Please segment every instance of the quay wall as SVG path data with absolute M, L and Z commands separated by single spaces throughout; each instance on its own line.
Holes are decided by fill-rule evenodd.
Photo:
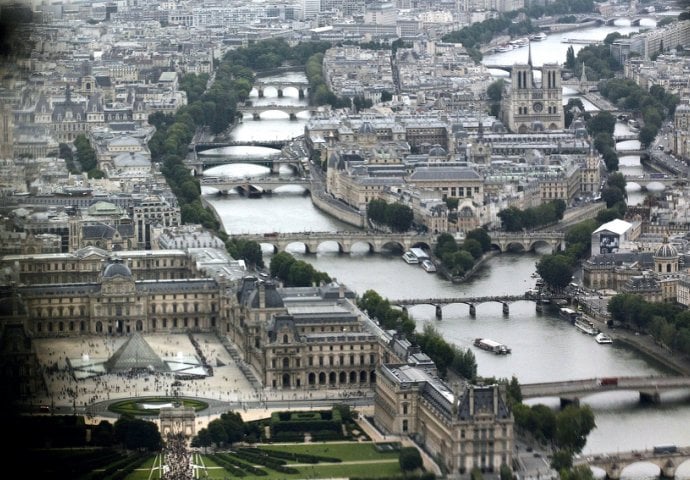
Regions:
M 328 201 L 317 194 L 312 194 L 311 199 L 315 207 L 327 214 L 331 215 L 339 220 L 359 228 L 366 228 L 366 218 L 363 216 L 357 213 L 338 208 Z

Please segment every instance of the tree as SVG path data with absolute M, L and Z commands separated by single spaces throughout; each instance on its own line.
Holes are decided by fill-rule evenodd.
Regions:
M 466 238 L 463 244 L 463 250 L 469 252 L 475 260 L 479 259 L 483 256 L 483 252 L 482 245 L 477 240 L 470 238 Z
M 572 452 L 565 450 L 558 450 L 554 452 L 551 461 L 551 467 L 558 472 L 564 470 L 568 470 L 572 468 Z
M 577 407 L 570 405 L 563 410 L 557 415 L 556 422 L 556 443 L 562 449 L 566 449 L 576 453 L 580 453 L 586 444 L 587 436 L 596 426 L 594 415 L 590 407 L 586 406 Z
M 384 89 L 381 93 L 381 102 L 387 102 L 392 100 L 393 96 L 389 91 L 385 90 Z
M 562 255 L 546 255 L 541 258 L 537 264 L 537 272 L 544 281 L 547 286 L 554 290 L 559 291 L 568 285 L 571 281 L 573 273 L 573 269 L 566 257 Z
M 125 448 L 132 450 L 145 450 L 152 451 L 160 449 L 162 442 L 161 436 L 157 426 L 155 423 L 136 418 L 123 416 L 116 421 L 114 426 L 113 433 L 116 441 L 122 443 Z
M 587 124 L 587 128 L 591 136 L 601 133 L 606 133 L 612 136 L 614 132 L 616 122 L 616 118 L 610 112 L 602 111 L 591 118 Z
M 622 192 L 619 188 L 615 187 L 605 187 L 601 192 L 601 198 L 606 202 L 607 208 L 611 208 L 617 203 L 625 200 L 625 195 L 623 190 Z
M 568 47 L 566 54 L 566 60 L 565 64 L 566 68 L 571 69 L 569 70 L 574 70 L 576 65 L 576 62 L 574 48 L 572 45 Z
M 620 190 L 624 192 L 626 188 L 627 184 L 625 177 L 622 173 L 614 173 L 609 175 L 606 182 L 609 187 L 616 187 L 620 189 Z
M 499 474 L 500 476 L 500 480 L 512 480 L 513 477 L 513 473 L 511 467 L 504 463 L 500 466 Z
M 466 233 L 466 239 L 473 239 L 479 242 L 481 246 L 483 252 L 488 252 L 491 248 L 491 238 L 489 234 L 486 230 L 481 228 L 477 228 Z
M 641 144 L 643 148 L 647 149 L 653 143 L 657 133 L 657 129 L 651 126 L 646 125 L 639 131 L 639 139 Z
M 403 472 L 411 472 L 422 468 L 423 464 L 422 458 L 417 448 L 413 447 L 401 447 L 399 455 L 399 461 L 400 467 Z
M 389 205 L 386 212 L 387 222 L 386 222 L 394 231 L 401 232 L 408 231 L 412 225 L 414 216 L 412 210 L 409 206 L 398 203 L 394 203 Z
M 209 422 L 207 429 L 212 442 L 219 446 L 224 445 L 228 440 L 228 435 L 222 420 L 220 419 L 216 419 Z
M 510 400 L 511 404 L 516 404 L 522 402 L 522 398 L 521 388 L 517 376 L 513 375 L 508 385 L 506 390 L 507 396 Z
M 594 480 L 594 476 L 592 470 L 589 466 L 585 465 L 579 465 L 569 470 L 565 469 L 559 471 L 560 477 L 561 480 Z

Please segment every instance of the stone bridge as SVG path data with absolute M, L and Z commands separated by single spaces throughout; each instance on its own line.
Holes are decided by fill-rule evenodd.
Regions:
M 602 392 L 613 391 L 638 391 L 641 404 L 657 404 L 661 402 L 663 393 L 672 391 L 685 390 L 690 394 L 690 377 L 668 376 L 646 376 L 642 377 L 608 377 L 556 382 L 551 382 L 521 385 L 522 398 L 559 397 L 562 408 L 569 404 L 579 404 L 581 398 Z
M 266 81 L 258 80 L 260 81 L 255 81 L 253 87 L 257 90 L 258 98 L 263 98 L 265 89 L 269 87 L 274 87 L 277 91 L 278 98 L 282 98 L 284 91 L 288 88 L 295 88 L 298 92 L 299 99 L 304 99 L 308 90 L 309 85 L 307 82 L 291 81 Z
M 674 452 L 663 453 L 654 449 L 646 449 L 642 451 L 619 452 L 614 455 L 598 455 L 574 462 L 575 465 L 582 464 L 603 469 L 606 473 L 606 478 L 612 480 L 619 480 L 625 468 L 633 464 L 640 462 L 652 463 L 659 468 L 659 478 L 664 478 L 671 479 L 675 477 L 676 471 L 679 466 L 690 459 L 690 447 L 685 446 L 683 447 L 676 447 Z
M 207 142 L 202 142 L 190 144 L 190 150 L 199 153 L 207 150 L 232 146 L 259 146 L 279 149 L 285 146 L 289 143 L 289 140 L 271 140 L 249 141 L 229 141 Z
M 554 232 L 544 231 L 542 232 L 489 232 L 492 246 L 496 246 L 501 252 L 505 252 L 511 246 L 519 246 L 526 251 L 533 251 L 536 247 L 545 245 L 551 248 L 552 253 L 558 251 L 565 249 L 565 234 L 562 232 Z
M 237 163 L 249 163 L 263 165 L 269 167 L 273 173 L 280 173 L 280 167 L 285 165 L 292 167 L 293 171 L 297 172 L 302 175 L 302 164 L 299 159 L 294 159 L 282 156 L 280 156 L 280 152 L 276 152 L 275 156 L 259 157 L 241 157 L 231 158 L 225 155 L 195 155 L 196 161 L 187 161 L 187 163 L 198 168 L 200 172 L 209 167 L 213 166 Z M 227 178 L 222 178 L 218 181 L 235 181 Z M 248 179 L 242 179 L 241 182 L 246 182 Z
M 679 183 L 684 183 L 686 180 L 669 175 L 662 175 L 661 178 L 658 176 L 652 176 L 648 174 L 643 175 L 625 175 L 625 179 L 627 184 L 635 183 L 644 189 L 651 183 L 658 183 L 662 184 L 666 186 L 672 186 Z
M 246 192 L 250 191 L 250 186 L 257 187 L 265 193 L 270 194 L 277 188 L 292 185 L 300 186 L 309 191 L 311 187 L 311 182 L 307 179 L 302 177 L 298 178 L 268 178 L 246 179 L 235 179 L 219 177 L 202 177 L 201 184 L 207 186 L 215 188 L 221 191 L 227 191 L 237 189 Z
M 315 109 L 312 107 L 301 105 L 284 105 L 272 103 L 267 105 L 250 105 L 242 104 L 237 106 L 237 113 L 243 117 L 250 114 L 254 120 L 259 120 L 262 113 L 269 111 L 280 111 L 288 114 L 291 120 L 297 120 L 297 113 L 305 111 L 312 113 L 315 113 Z
M 307 253 L 316 253 L 319 245 L 325 242 L 336 242 L 339 250 L 342 253 L 350 253 L 353 245 L 358 244 L 368 244 L 370 253 L 380 253 L 390 247 L 403 251 L 413 247 L 421 247 L 430 249 L 435 245 L 436 239 L 435 235 L 410 233 L 372 233 L 352 231 L 342 231 L 340 232 L 317 232 L 273 233 L 240 235 L 236 235 L 243 239 L 271 245 L 276 253 L 284 251 L 289 244 L 300 243 L 304 245 Z

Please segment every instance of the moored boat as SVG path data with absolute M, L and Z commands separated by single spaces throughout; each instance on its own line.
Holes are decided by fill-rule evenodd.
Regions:
M 599 332 L 595 337 L 595 341 L 600 344 L 612 344 L 613 342 L 612 338 L 602 332 Z
M 532 41 L 542 41 L 546 39 L 547 37 L 546 33 L 540 32 L 530 36 L 529 39 Z
M 406 251 L 402 256 L 403 259 L 406 263 L 411 264 L 416 264 L 420 263 L 418 257 L 411 252 L 410 251 Z
M 426 259 L 422 261 L 421 265 L 424 270 L 429 273 L 437 272 L 436 271 L 436 267 L 434 263 L 430 260 Z
M 563 318 L 571 322 L 575 321 L 577 317 L 577 313 L 575 310 L 565 307 L 559 309 L 559 315 Z
M 595 335 L 599 332 L 592 322 L 582 317 L 580 317 L 575 320 L 574 325 L 580 330 L 584 333 L 591 335 Z

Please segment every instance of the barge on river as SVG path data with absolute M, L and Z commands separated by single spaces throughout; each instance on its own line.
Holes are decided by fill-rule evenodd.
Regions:
M 511 354 L 511 349 L 505 345 L 490 339 L 482 338 L 476 338 L 473 342 L 475 346 L 484 350 L 492 352 L 499 355 Z

